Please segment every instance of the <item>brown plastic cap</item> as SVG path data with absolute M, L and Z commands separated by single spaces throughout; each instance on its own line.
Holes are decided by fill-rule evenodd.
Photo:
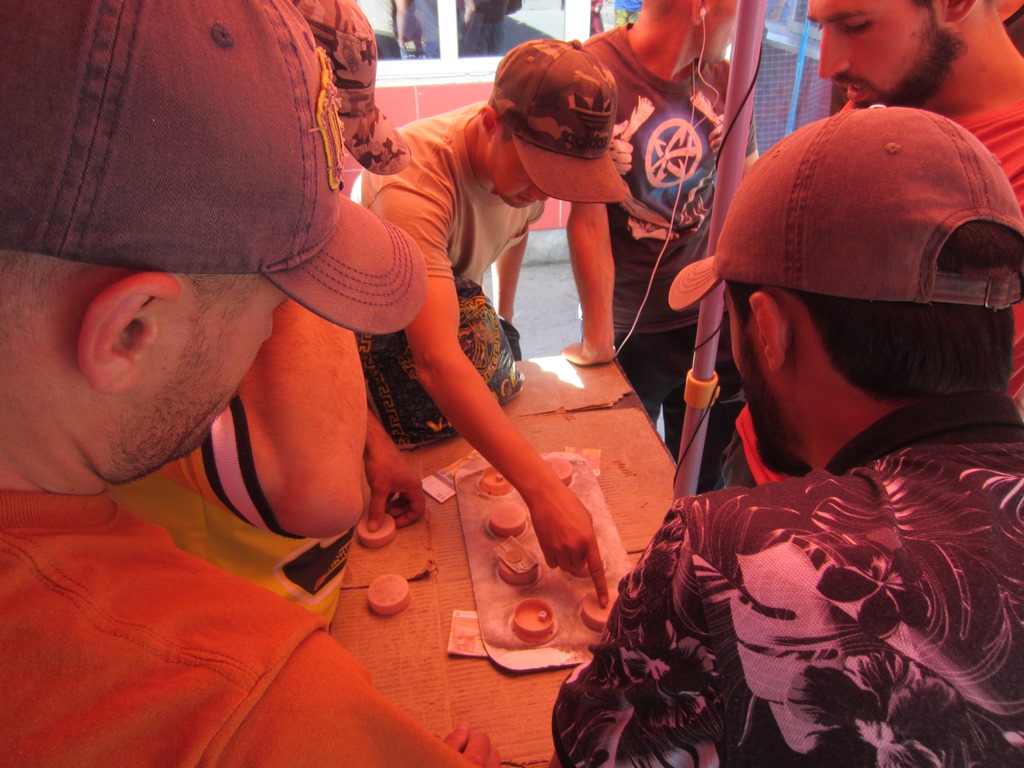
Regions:
M 363 518 L 356 524 L 356 534 L 359 541 L 363 546 L 370 548 L 381 548 L 391 543 L 395 538 L 397 531 L 396 523 L 391 515 L 385 514 L 377 531 L 371 531 L 368 526 L 368 518 Z
M 370 607 L 377 614 L 387 616 L 397 614 L 409 606 L 411 599 L 411 595 L 408 582 L 404 577 L 394 574 L 388 574 L 377 577 L 370 585 L 368 591 L 368 599 Z

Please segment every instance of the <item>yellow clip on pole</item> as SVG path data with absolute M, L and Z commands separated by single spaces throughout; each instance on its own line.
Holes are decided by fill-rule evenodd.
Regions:
M 692 369 L 687 372 L 687 380 L 684 395 L 684 400 L 687 406 L 701 410 L 709 408 L 718 398 L 720 391 L 718 384 L 719 378 L 717 372 L 712 372 L 712 380 L 700 380 L 695 377 Z

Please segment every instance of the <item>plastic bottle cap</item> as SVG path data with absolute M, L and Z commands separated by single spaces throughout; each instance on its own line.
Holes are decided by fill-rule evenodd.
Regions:
M 538 598 L 528 598 L 519 602 L 514 608 L 512 620 L 514 634 L 522 640 L 533 643 L 538 643 L 547 640 L 554 632 L 554 612 L 550 604 Z
M 493 467 L 488 467 L 481 475 L 479 482 L 480 489 L 486 494 L 494 496 L 499 496 L 509 494 L 513 489 L 511 483 Z
M 374 531 L 369 531 L 367 518 L 360 519 L 356 526 L 356 534 L 359 541 L 363 546 L 370 548 L 378 548 L 386 546 L 394 540 L 397 531 L 397 527 L 393 517 L 389 514 L 385 514 L 378 529 Z
M 494 547 L 494 551 L 498 558 L 498 569 L 500 577 L 508 583 L 516 585 L 532 584 L 539 576 L 539 560 L 514 537 L 508 537 Z
M 615 599 L 615 595 L 610 595 L 607 607 L 601 607 L 599 603 L 597 595 L 595 591 L 591 591 L 586 594 L 581 602 L 581 616 L 585 625 L 596 632 L 602 632 L 607 622 L 608 616 Z
M 517 536 L 525 532 L 527 528 L 527 516 L 526 509 L 520 504 L 514 501 L 504 501 L 495 503 L 488 513 L 488 527 L 492 534 L 499 537 Z
M 563 483 L 567 486 L 571 484 L 573 477 L 573 465 L 569 460 L 559 457 L 554 457 L 546 459 L 549 465 Z
M 400 575 L 392 574 L 388 574 L 377 577 L 370 585 L 368 591 L 368 598 L 370 607 L 375 613 L 386 616 L 396 614 L 403 610 L 410 604 L 411 596 L 408 581 Z
M 508 583 L 519 586 L 532 584 L 536 581 L 539 575 L 539 568 L 537 564 L 525 571 L 518 571 L 508 565 L 503 561 L 499 559 L 498 564 L 499 576 Z

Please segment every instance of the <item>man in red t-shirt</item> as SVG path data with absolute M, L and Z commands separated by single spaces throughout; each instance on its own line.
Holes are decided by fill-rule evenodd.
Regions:
M 809 0 L 808 18 L 822 26 L 819 76 L 831 78 L 837 89 L 845 91 L 848 109 L 878 105 L 922 107 L 953 119 L 972 132 L 998 158 L 1024 209 L 1024 56 L 1015 47 L 1003 23 L 1019 13 L 1019 0 Z M 756 484 L 781 477 L 764 467 L 757 452 L 747 408 L 737 418 L 737 432 L 744 451 L 736 451 L 736 441 L 727 449 L 724 472 L 728 484 Z M 1014 307 L 1015 330 L 1012 372 L 1007 390 L 1024 413 L 1024 304 Z
M 845 89 L 850 105 L 856 108 L 878 103 L 926 108 L 955 120 L 972 132 L 997 156 L 1024 206 L 1024 141 L 1021 129 L 1024 124 L 1024 60 L 1004 29 L 998 0 L 837 0 L 810 0 L 808 17 L 822 26 L 819 74 Z M 1013 371 L 1009 391 L 1020 404 L 1024 395 L 1024 310 L 1017 308 Z

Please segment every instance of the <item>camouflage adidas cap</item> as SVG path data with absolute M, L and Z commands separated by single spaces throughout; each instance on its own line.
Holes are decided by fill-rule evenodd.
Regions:
M 512 133 L 519 156 L 532 182 L 539 190 L 553 198 L 575 202 L 619 202 L 625 197 L 626 188 L 608 153 L 616 112 L 617 98 L 614 78 L 593 53 L 584 50 L 580 41 L 532 40 L 513 48 L 499 63 L 490 102 L 502 122 Z
M 394 126 L 377 107 L 375 101 L 375 80 L 378 54 L 374 34 L 366 16 L 354 0 L 293 0 L 296 7 L 306 19 L 318 44 L 324 48 L 331 59 L 340 103 L 339 112 L 344 128 L 344 146 L 362 166 L 373 173 L 387 175 L 399 172 L 407 165 L 411 157 L 408 147 Z

